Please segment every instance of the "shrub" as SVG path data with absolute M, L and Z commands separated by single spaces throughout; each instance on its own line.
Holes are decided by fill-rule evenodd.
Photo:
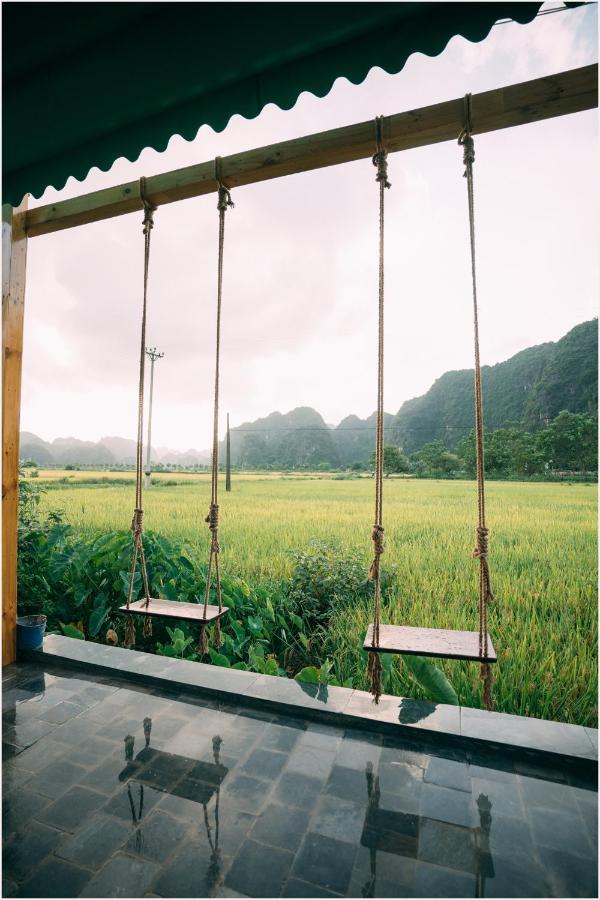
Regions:
M 331 645 L 331 631 L 342 617 L 362 609 L 368 618 L 373 588 L 367 577 L 367 566 L 360 553 L 332 543 L 313 542 L 306 551 L 293 553 L 295 564 L 289 583 L 264 583 L 252 589 L 243 579 L 228 575 L 221 580 L 223 603 L 230 611 L 222 621 L 222 643 L 219 648 L 209 647 L 209 660 L 216 665 L 282 676 L 296 676 L 300 681 L 326 685 L 362 683 L 366 657 L 361 648 L 362 640 L 346 648 L 345 657 L 353 659 L 353 673 L 343 672 L 338 659 L 340 646 Z M 46 613 L 49 628 L 74 637 L 103 641 L 108 633 L 121 644 L 124 633 L 124 617 L 118 608 L 125 603 L 129 589 L 132 539 L 130 532 L 113 531 L 91 539 L 76 535 L 58 511 L 41 517 L 38 504 L 43 490 L 22 480 L 20 492 L 18 599 L 20 613 Z M 172 600 L 202 602 L 206 583 L 206 567 L 188 545 L 179 545 L 153 532 L 145 532 L 144 541 L 151 596 Z M 137 628 L 137 646 L 163 655 L 198 660 L 198 627 L 183 621 L 173 630 L 158 618 L 153 620 L 153 636 L 144 639 L 141 627 Z M 385 688 L 390 690 L 394 684 L 392 659 L 385 656 Z M 382 583 L 384 598 L 389 591 L 396 572 L 391 568 Z M 142 581 L 139 569 L 134 577 L 134 600 L 141 595 Z

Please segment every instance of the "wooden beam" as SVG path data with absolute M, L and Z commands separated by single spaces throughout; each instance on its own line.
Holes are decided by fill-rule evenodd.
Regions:
M 18 499 L 20 408 L 27 238 L 23 226 L 28 197 L 14 213 L 10 206 L 3 207 L 2 230 L 2 261 L 3 265 L 2 304 L 3 363 L 2 406 L 3 458 L 2 477 L 2 662 L 4 666 L 15 661 L 16 655 Z
M 592 65 L 472 96 L 472 130 L 475 135 L 594 108 L 598 105 L 597 65 Z M 343 127 L 222 158 L 222 178 L 229 187 L 236 187 L 369 157 L 374 153 L 374 121 Z M 26 232 L 31 237 L 142 210 L 138 180 L 33 209 L 26 213 Z M 394 152 L 456 139 L 463 125 L 464 97 L 384 118 L 383 132 L 388 152 Z M 215 192 L 217 188 L 213 160 L 151 177 L 146 181 L 146 194 L 156 206 Z

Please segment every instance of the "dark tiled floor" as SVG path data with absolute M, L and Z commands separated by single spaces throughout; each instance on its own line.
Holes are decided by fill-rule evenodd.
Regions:
M 352 731 L 151 690 L 133 685 L 29 664 L 3 671 L 3 780 L 4 896 L 321 897 L 469 897 L 597 896 L 597 793 L 591 772 L 551 769 L 540 762 L 420 746 L 392 737 Z

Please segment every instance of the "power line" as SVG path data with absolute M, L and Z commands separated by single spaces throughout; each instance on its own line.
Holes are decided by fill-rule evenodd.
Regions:
M 375 427 L 373 426 L 362 428 L 354 426 L 347 428 L 330 428 L 326 426 L 297 426 L 299 427 L 277 428 L 270 429 L 266 428 L 257 429 L 251 428 L 231 428 L 231 435 L 238 434 L 267 434 L 275 436 L 290 433 L 307 432 L 324 433 L 332 435 L 344 434 L 350 432 L 358 432 L 364 434 L 375 433 Z M 404 431 L 431 431 L 437 429 L 444 429 L 446 430 L 472 428 L 475 422 L 471 422 L 462 424 L 439 424 L 428 426 L 410 426 L 406 427 L 401 424 L 398 427 L 391 424 L 387 428 L 400 427 Z M 491 427 L 489 423 L 486 427 Z
M 597 5 L 597 0 L 582 0 L 584 1 L 571 4 L 539 11 L 534 18 L 535 19 L 551 14 L 560 13 L 567 11 L 572 11 L 586 6 Z M 514 23 L 517 21 L 507 17 L 496 22 L 493 27 L 498 25 Z

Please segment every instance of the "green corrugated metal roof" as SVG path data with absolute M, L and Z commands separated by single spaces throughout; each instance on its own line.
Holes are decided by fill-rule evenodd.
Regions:
M 93 166 L 107 171 L 118 156 L 134 161 L 146 146 L 162 151 L 175 133 L 190 141 L 204 123 L 220 132 L 235 113 L 253 119 L 268 102 L 289 110 L 302 91 L 323 97 L 339 75 L 359 84 L 374 65 L 396 74 L 414 51 L 437 56 L 456 33 L 472 41 L 482 41 L 496 20 L 509 17 L 523 24 L 534 19 L 541 3 L 192 3 L 9 3 L 3 5 L 3 127 L 4 201 L 17 205 L 27 191 L 38 198 L 48 185 L 61 189 L 70 175 L 82 180 Z

